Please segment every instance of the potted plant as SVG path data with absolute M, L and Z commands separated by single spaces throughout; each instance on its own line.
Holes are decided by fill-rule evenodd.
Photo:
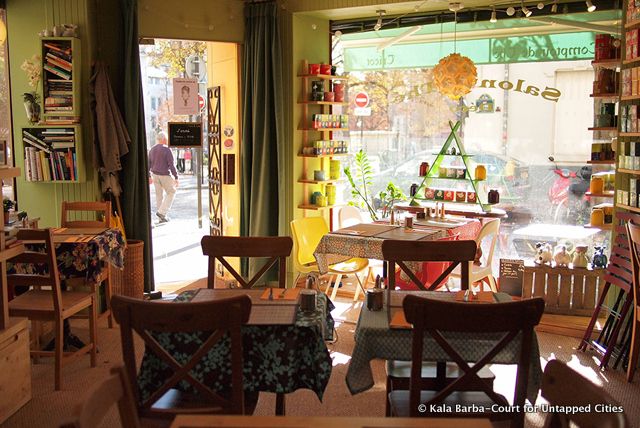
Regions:
M 39 95 L 37 91 L 39 82 L 41 77 L 41 57 L 35 54 L 31 59 L 27 59 L 22 63 L 21 68 L 27 75 L 28 79 L 28 85 L 34 89 L 30 92 L 23 93 L 23 101 L 28 119 L 31 124 L 37 124 L 40 120 L 40 116 L 41 108 L 39 104 Z
M 4 220 L 5 224 L 8 224 L 9 218 L 9 214 L 10 210 L 14 208 L 16 204 L 15 203 L 15 202 L 9 199 L 5 198 L 3 201 Z
M 393 183 L 389 182 L 385 190 L 381 191 L 376 199 L 370 188 L 372 181 L 372 176 L 373 172 L 367 154 L 362 149 L 356 153 L 353 165 L 353 172 L 350 165 L 344 168 L 344 172 L 351 187 L 351 193 L 354 200 L 350 201 L 350 205 L 356 206 L 362 209 L 366 209 L 373 221 L 379 220 L 380 217 L 385 218 L 389 215 L 396 201 L 402 201 L 407 199 L 406 195 Z M 381 213 L 377 212 L 380 208 Z

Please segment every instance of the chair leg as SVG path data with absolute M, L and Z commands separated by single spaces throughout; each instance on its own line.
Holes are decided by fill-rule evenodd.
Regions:
M 298 272 L 296 277 L 294 281 L 294 288 L 297 287 L 298 281 L 301 275 L 301 274 L 302 273 Z
M 91 306 L 91 310 L 89 316 L 90 339 L 91 343 L 90 360 L 91 367 L 96 367 L 97 363 L 97 303 L 95 299 L 94 299 Z M 111 315 L 109 315 L 109 319 L 111 319 Z
M 32 330 L 34 337 L 34 346 L 36 351 L 40 351 L 41 349 L 40 337 L 41 335 L 41 327 L 42 325 L 40 321 L 31 321 Z M 38 364 L 40 359 L 39 355 L 34 355 L 33 360 L 34 364 Z
M 366 294 L 365 289 L 357 273 L 354 274 L 358 282 L 358 287 L 356 287 L 356 291 L 354 294 L 354 302 L 358 300 L 359 291 L 362 290 L 363 296 Z M 365 278 L 365 284 L 367 283 Z
M 640 338 L 636 336 L 640 333 L 640 331 L 638 331 L 639 323 L 636 318 L 635 322 L 633 323 L 632 336 L 629 357 L 627 372 L 627 381 L 632 382 L 636 368 L 638 363 L 638 359 L 640 351 Z M 633 316 L 637 318 L 637 314 L 634 313 Z
M 487 277 L 489 284 L 490 288 L 491 286 L 491 291 L 495 292 L 494 293 L 498 292 L 497 284 L 495 279 L 493 275 L 488 275 Z
M 390 378 L 387 376 L 386 382 L 385 397 L 385 417 L 391 417 L 391 410 L 389 397 L 392 387 Z
M 64 321 L 60 318 L 55 319 L 55 343 L 54 362 L 55 368 L 54 377 L 55 389 L 56 391 L 61 390 L 62 378 L 61 380 L 62 373 L 63 361 L 64 353 L 63 355 L 64 337 L 64 326 L 63 328 Z
M 338 274 L 335 278 L 333 289 L 331 296 L 331 300 L 334 301 L 336 297 L 340 282 L 342 279 L 342 275 Z
M 106 279 L 103 281 L 105 289 L 106 307 L 107 312 L 108 310 L 108 328 L 113 329 L 113 319 L 111 309 L 111 304 L 112 290 L 110 274 L 110 267 L 106 266 L 107 273 L 106 274 Z

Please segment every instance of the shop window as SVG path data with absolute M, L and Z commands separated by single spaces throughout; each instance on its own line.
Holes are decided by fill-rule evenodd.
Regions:
M 0 165 L 13 165 L 13 148 L 12 137 L 11 114 L 11 104 L 9 78 L 9 62 L 7 46 L 6 15 L 6 9 L 0 6 L 0 141 L 6 148 L 4 151 L 0 150 Z M 14 179 L 3 181 L 2 192 L 4 198 L 15 199 L 14 190 Z

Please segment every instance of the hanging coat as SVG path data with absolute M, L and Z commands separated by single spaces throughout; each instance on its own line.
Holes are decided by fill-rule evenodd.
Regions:
M 106 65 L 101 62 L 97 62 L 94 67 L 94 73 L 90 80 L 90 90 L 93 125 L 94 159 L 94 164 L 100 171 L 104 178 L 122 169 L 120 158 L 128 153 L 131 140 L 116 101 L 109 79 Z

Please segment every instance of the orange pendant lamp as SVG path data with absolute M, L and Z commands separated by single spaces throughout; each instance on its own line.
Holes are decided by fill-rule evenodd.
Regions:
M 433 70 L 433 75 L 434 83 L 439 92 L 453 100 L 457 100 L 464 95 L 470 92 L 477 82 L 477 70 L 472 60 L 455 52 L 455 37 L 456 31 L 454 26 L 454 53 L 442 58 Z M 457 11 L 462 8 L 462 4 L 458 3 L 450 3 L 450 10 L 454 11 L 455 23 L 457 23 Z

